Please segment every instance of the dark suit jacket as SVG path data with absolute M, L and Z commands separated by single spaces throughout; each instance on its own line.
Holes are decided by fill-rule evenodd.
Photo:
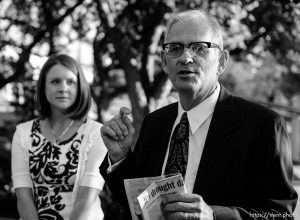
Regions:
M 232 95 L 222 86 L 219 98 L 215 108 L 207 136 L 195 183 L 193 192 L 202 196 L 205 202 L 213 208 L 215 219 L 263 219 L 263 215 L 267 219 L 273 219 L 272 217 L 292 219 L 292 213 L 296 205 L 297 195 L 292 185 L 293 174 L 291 156 L 291 150 L 284 120 L 275 112 L 265 107 Z M 114 172 L 107 174 L 108 163 L 106 158 L 99 168 L 110 189 L 123 206 L 128 210 L 128 206 L 124 189 L 123 179 L 130 178 L 154 176 L 160 176 L 173 124 L 177 115 L 178 104 L 174 103 L 151 113 L 144 120 L 134 152 L 129 152 L 126 158 Z

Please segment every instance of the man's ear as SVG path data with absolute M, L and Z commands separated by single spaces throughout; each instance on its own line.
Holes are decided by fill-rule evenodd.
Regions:
M 165 51 L 161 51 L 160 55 L 162 68 L 163 68 L 164 72 L 168 74 L 167 68 L 167 64 L 166 55 L 164 52 Z
M 227 65 L 229 58 L 229 52 L 227 50 L 223 50 L 220 55 L 219 60 L 218 73 L 216 74 L 221 75 L 223 73 Z

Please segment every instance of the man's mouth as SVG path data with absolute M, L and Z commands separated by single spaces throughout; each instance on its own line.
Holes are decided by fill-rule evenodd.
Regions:
M 186 70 L 181 70 L 183 71 L 179 71 L 178 74 L 180 75 L 184 75 L 195 74 L 195 72 Z

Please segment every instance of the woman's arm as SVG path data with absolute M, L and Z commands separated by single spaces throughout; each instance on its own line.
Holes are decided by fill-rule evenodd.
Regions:
M 100 124 L 97 124 L 93 129 L 93 133 L 87 132 L 86 135 L 90 135 L 91 141 L 91 145 L 87 153 L 87 155 L 84 173 L 79 187 L 73 210 L 71 214 L 70 220 L 80 220 L 99 219 L 103 219 L 103 214 L 99 197 L 100 190 L 102 189 L 104 184 L 104 180 L 100 174 L 98 170 L 101 163 L 107 151 L 105 147 L 102 139 L 100 133 Z
M 25 147 L 27 143 L 24 143 L 24 140 L 26 140 L 27 136 L 24 138 L 21 137 L 28 133 L 22 127 L 18 126 L 12 140 L 11 163 L 13 186 L 15 188 L 17 199 L 17 206 L 20 217 L 24 220 L 38 220 L 38 216 L 36 207 L 35 207 L 32 190 L 32 181 L 30 176 L 29 167 L 28 156 L 26 155 L 28 149 Z
M 16 191 L 17 201 L 17 205 L 18 211 L 22 220 L 39 220 L 38 215 L 33 199 L 32 190 L 31 188 L 23 187 L 21 188 L 17 188 Z
M 95 208 L 96 201 L 98 198 L 100 191 L 99 189 L 84 186 L 80 186 L 79 189 L 78 195 L 74 205 L 73 211 L 71 215 L 70 220 L 89 220 L 91 216 L 95 215 L 94 214 L 92 210 L 94 206 Z M 102 207 L 98 207 L 99 209 Z M 100 215 L 99 218 L 101 217 Z

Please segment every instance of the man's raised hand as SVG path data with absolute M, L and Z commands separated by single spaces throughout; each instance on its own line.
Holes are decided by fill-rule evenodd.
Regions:
M 101 128 L 101 135 L 103 139 L 105 145 L 108 150 L 109 156 L 112 162 L 112 163 L 116 163 L 126 156 L 131 147 L 133 143 L 133 136 L 135 131 L 131 121 L 128 116 L 131 112 L 131 109 L 125 107 L 121 107 L 119 113 L 119 114 L 114 117 L 109 121 L 104 124 Z

